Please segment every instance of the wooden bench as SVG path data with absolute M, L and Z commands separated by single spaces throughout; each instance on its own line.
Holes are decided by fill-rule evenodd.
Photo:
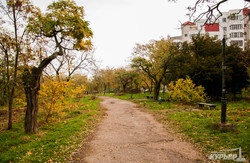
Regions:
M 198 107 L 201 108 L 203 108 L 205 105 L 209 107 L 209 109 L 215 109 L 217 105 L 213 104 L 211 104 L 200 102 L 199 104 L 198 102 Z

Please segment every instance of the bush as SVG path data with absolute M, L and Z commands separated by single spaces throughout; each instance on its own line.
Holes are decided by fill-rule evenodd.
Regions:
M 44 83 L 41 84 L 41 88 L 39 92 L 39 96 L 41 107 L 44 112 L 45 121 L 48 122 L 49 118 L 56 112 L 60 112 L 64 105 L 66 101 L 65 100 L 67 96 L 68 89 L 72 83 L 65 81 L 58 81 L 52 78 L 47 78 L 49 79 L 45 79 Z
M 187 75 L 186 79 L 180 79 L 175 82 L 172 81 L 169 85 L 169 90 L 170 98 L 173 102 L 174 101 L 186 104 L 194 104 L 198 102 L 205 102 L 206 94 L 204 93 L 205 89 L 204 87 L 200 86 L 198 86 L 196 87 L 192 80 Z

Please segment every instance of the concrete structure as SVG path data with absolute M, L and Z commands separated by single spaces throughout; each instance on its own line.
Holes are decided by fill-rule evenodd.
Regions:
M 250 9 L 244 8 L 245 9 L 230 10 L 227 12 L 222 12 L 222 16 L 213 24 L 205 24 L 205 19 L 200 20 L 195 24 L 191 22 L 186 22 L 181 26 L 182 34 L 183 35 L 175 37 L 171 37 L 174 41 L 175 42 L 186 42 L 184 41 L 191 42 L 192 40 L 192 36 L 194 36 L 200 33 L 201 35 L 205 35 L 207 33 L 212 37 L 222 40 L 223 36 L 224 38 L 225 36 L 227 45 L 237 44 L 235 45 L 237 45 L 244 50 L 247 47 L 249 47 L 250 31 Z

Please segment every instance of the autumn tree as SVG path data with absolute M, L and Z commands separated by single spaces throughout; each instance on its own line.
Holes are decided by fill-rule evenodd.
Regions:
M 119 81 L 122 87 L 122 90 L 124 93 L 129 91 L 127 89 L 129 85 L 130 87 L 130 91 L 134 90 L 133 89 L 133 85 L 135 85 L 138 90 L 139 81 L 138 83 L 138 73 L 134 72 L 136 71 L 131 70 L 127 70 L 123 68 L 119 68 L 121 69 L 116 69 L 116 77 Z
M 148 75 L 143 72 L 138 72 L 139 74 L 138 79 L 140 82 L 141 87 L 144 89 L 144 93 L 147 91 L 149 91 L 150 95 L 152 93 L 153 89 L 153 83 L 152 79 L 147 76 Z
M 8 37 L 3 38 L 2 36 L 1 41 L 5 41 L 7 42 L 2 42 L 2 47 L 5 54 L 7 70 L 7 81 L 8 81 L 7 85 L 7 90 L 8 108 L 9 112 L 8 129 L 12 129 L 12 112 L 13 102 L 15 94 L 15 88 L 17 83 L 18 77 L 17 75 L 18 71 L 19 63 L 19 59 L 21 51 L 21 46 L 23 45 L 23 41 L 25 37 L 25 28 L 23 28 L 26 19 L 29 15 L 32 10 L 33 7 L 29 0 L 5 0 L 7 1 L 0 2 L 1 16 L 1 25 L 5 28 L 9 30 L 9 31 L 3 30 L 5 29 L 1 29 L 2 33 L 5 37 L 8 32 Z M 11 73 L 9 68 L 11 61 L 12 63 L 12 58 L 10 57 L 13 57 L 13 73 Z M 10 52 L 10 47 L 5 43 L 10 43 L 10 40 L 12 43 L 12 50 L 14 51 Z M 11 35 L 10 32 L 14 32 Z
M 139 87 L 139 81 L 137 77 L 140 75 L 135 71 L 131 71 L 131 69 L 128 73 L 129 80 L 130 84 L 130 88 L 131 100 L 132 98 L 133 92 L 139 93 L 138 92 L 140 91 L 138 85 Z
M 153 81 L 154 85 L 154 99 L 157 100 L 159 95 L 161 84 L 168 70 L 169 63 L 173 56 L 177 54 L 178 52 L 177 46 L 172 42 L 171 41 L 171 40 L 162 39 L 160 40 L 153 40 L 149 43 L 144 45 L 137 44 L 135 48 L 133 53 L 134 57 L 132 60 L 132 67 L 135 68 L 140 71 L 144 72 Z
M 119 81 L 121 83 L 123 92 L 125 93 L 128 85 L 129 85 L 130 81 L 130 77 L 129 73 L 126 69 L 122 68 L 116 70 L 116 75 L 117 75 L 116 77 Z
M 99 88 L 100 86 L 99 90 L 103 91 L 105 95 L 105 92 L 110 92 L 113 88 L 114 90 L 115 84 L 115 72 L 113 68 L 111 68 L 107 67 L 106 69 L 102 69 L 97 72 L 97 73 L 99 80 L 100 83 Z
M 95 70 L 95 71 L 90 83 L 89 84 L 89 89 L 90 91 L 95 93 L 99 92 L 103 90 L 102 86 L 103 80 L 100 74 L 100 71 L 99 70 Z
M 37 126 L 38 99 L 38 92 L 40 88 L 40 79 L 43 71 L 46 66 L 53 60 L 58 56 L 63 56 L 67 44 L 67 49 L 83 51 L 87 49 L 91 46 L 91 42 L 92 32 L 87 21 L 84 20 L 84 12 L 83 7 L 78 7 L 74 1 L 68 0 L 59 0 L 58 2 L 54 2 L 50 5 L 49 5 L 45 14 L 42 14 L 40 10 L 38 9 L 34 12 L 33 16 L 29 17 L 29 23 L 27 27 L 29 34 L 35 35 L 35 38 L 44 38 L 49 39 L 54 47 L 54 51 L 51 55 L 45 56 L 37 67 L 35 65 L 25 68 L 22 78 L 25 90 L 26 97 L 27 103 L 27 107 L 25 119 L 25 133 L 36 133 L 38 129 Z M 71 47 L 68 46 L 71 45 Z
M 0 105 L 5 105 L 7 102 L 9 97 L 10 91 L 10 81 L 12 77 L 11 72 L 13 69 L 13 54 L 14 42 L 9 33 L 2 31 L 0 34 L 0 54 L 1 52 L 0 59 L 0 72 L 1 76 L 0 77 L 0 87 L 1 93 L 0 97 L 1 97 Z

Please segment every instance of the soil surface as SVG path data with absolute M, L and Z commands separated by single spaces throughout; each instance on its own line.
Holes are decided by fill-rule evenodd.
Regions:
M 89 141 L 85 142 L 82 149 L 75 156 L 74 162 L 103 163 L 176 163 L 201 162 L 204 158 L 201 153 L 194 148 L 192 144 L 186 142 L 180 141 L 177 137 L 166 130 L 161 123 L 157 122 L 151 114 L 142 111 L 133 103 L 128 101 L 107 97 L 100 97 L 102 100 L 101 105 L 107 109 L 107 115 L 101 122 L 93 136 Z

